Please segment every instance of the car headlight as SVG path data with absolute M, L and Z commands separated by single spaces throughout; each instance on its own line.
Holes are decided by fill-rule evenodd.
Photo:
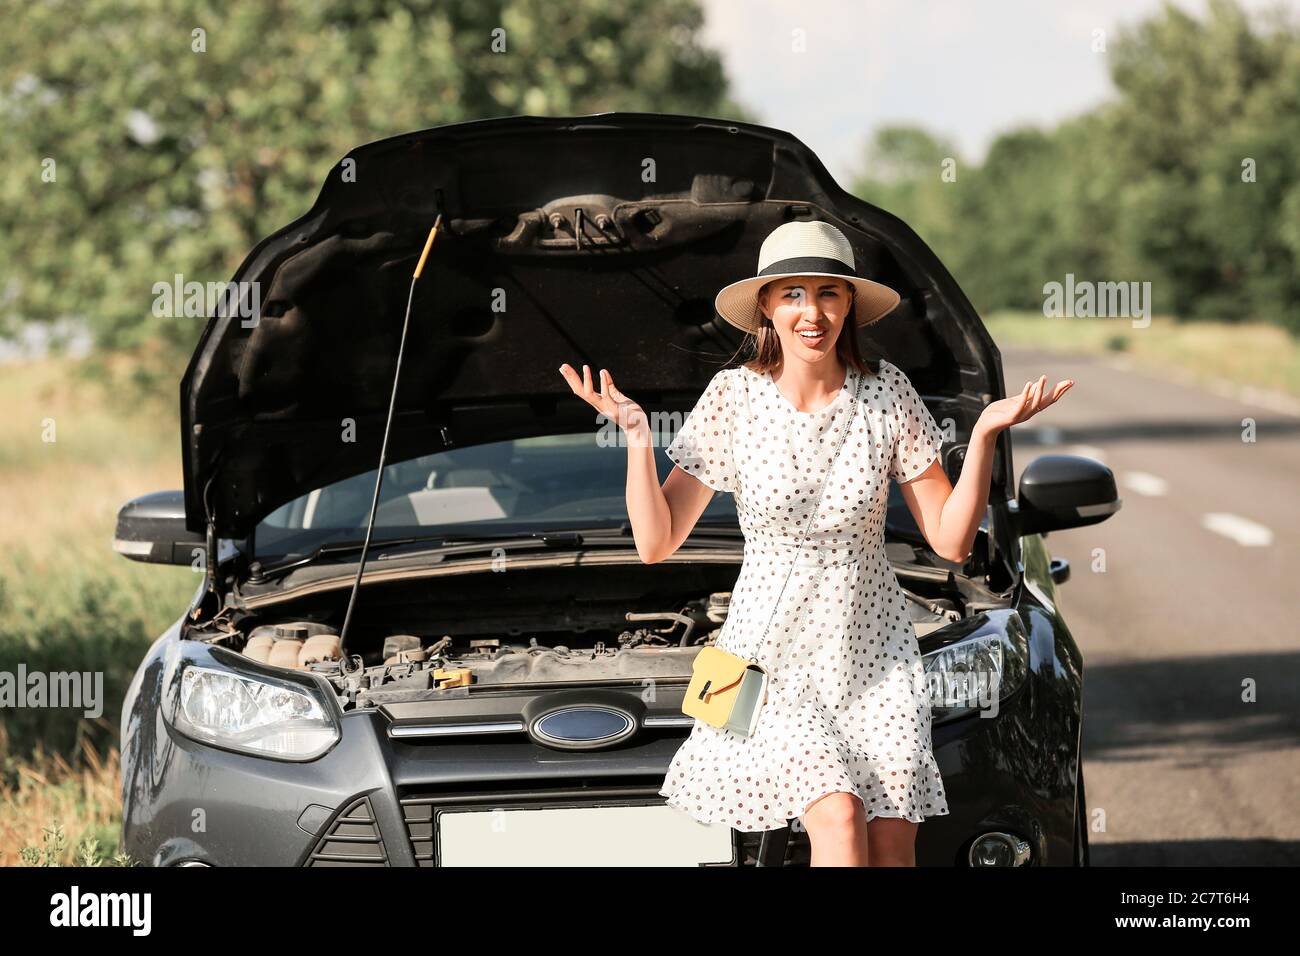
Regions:
M 980 710 L 996 717 L 999 704 L 1021 686 L 1028 674 L 1028 640 L 1017 616 L 1011 615 L 1003 620 L 1002 625 L 995 632 L 978 633 L 922 656 L 933 720 L 950 719 Z
M 278 759 L 307 760 L 325 753 L 339 738 L 337 726 L 315 695 L 305 686 L 190 663 L 182 669 L 173 724 L 178 731 L 196 740 L 227 748 Z

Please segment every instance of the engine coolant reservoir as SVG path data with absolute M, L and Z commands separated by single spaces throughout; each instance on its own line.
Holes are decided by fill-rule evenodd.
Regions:
M 339 636 L 331 627 L 314 622 L 292 622 L 281 624 L 259 626 L 253 629 L 243 651 L 244 655 L 254 660 L 274 666 L 303 670 L 313 663 L 339 660 L 341 653 Z

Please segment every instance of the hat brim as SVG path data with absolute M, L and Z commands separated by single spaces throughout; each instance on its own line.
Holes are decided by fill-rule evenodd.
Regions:
M 727 285 L 715 296 L 715 310 L 725 321 L 747 332 L 756 333 L 763 317 L 757 301 L 758 290 L 764 285 L 786 276 L 805 275 L 824 276 L 841 279 L 855 286 L 854 303 L 857 327 L 861 328 L 882 319 L 896 308 L 901 300 L 900 294 L 892 288 L 868 279 L 843 274 L 819 272 L 797 272 L 750 277 Z

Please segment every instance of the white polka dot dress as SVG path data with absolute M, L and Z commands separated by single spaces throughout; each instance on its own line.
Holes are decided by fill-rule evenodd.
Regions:
M 672 805 L 704 823 L 724 822 L 744 832 L 783 828 L 817 798 L 834 790 L 857 794 L 868 817 L 901 817 L 913 822 L 950 812 L 932 749 L 930 713 L 918 643 L 905 598 L 883 549 L 889 478 L 903 482 L 919 476 L 938 456 L 943 434 L 905 375 L 893 364 L 881 360 L 879 376 L 849 368 L 844 385 L 827 407 L 802 413 L 780 392 L 771 376 L 743 366 L 721 370 L 713 377 L 666 452 L 673 462 L 712 488 L 733 493 L 746 550 L 717 646 L 745 657 L 756 656 L 770 673 L 768 696 L 751 737 L 698 721 L 673 758 L 659 793 Z M 841 434 L 852 415 L 851 427 L 792 572 L 791 563 Z M 863 378 L 858 413 L 852 416 L 858 379 Z M 784 582 L 779 608 L 772 607 Z

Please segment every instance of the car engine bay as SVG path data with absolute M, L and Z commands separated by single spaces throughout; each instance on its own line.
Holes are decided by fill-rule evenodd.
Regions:
M 484 631 L 485 622 L 461 617 L 455 633 L 426 627 L 385 627 L 372 621 L 350 632 L 346 662 L 341 655 L 337 613 L 323 613 L 319 604 L 277 614 L 270 608 L 232 618 L 224 612 L 205 627 L 192 627 L 190 637 L 223 645 L 260 664 L 317 674 L 332 685 L 343 710 L 469 694 L 475 688 L 610 684 L 690 677 L 697 650 L 716 641 L 725 623 L 732 592 L 711 591 L 659 610 L 618 611 L 619 605 L 602 604 L 587 615 L 540 613 L 516 618 L 512 626 Z M 929 573 L 901 586 L 919 640 L 935 629 L 1007 602 L 964 577 Z

